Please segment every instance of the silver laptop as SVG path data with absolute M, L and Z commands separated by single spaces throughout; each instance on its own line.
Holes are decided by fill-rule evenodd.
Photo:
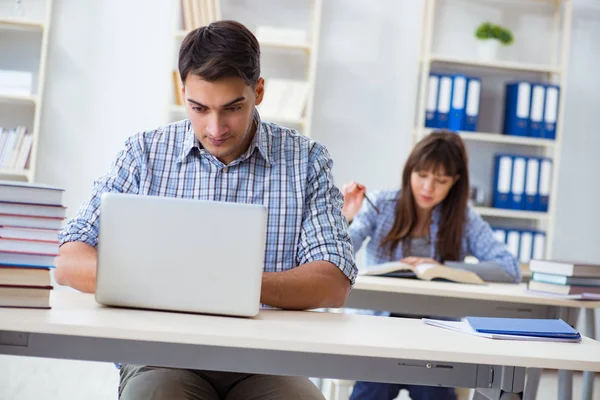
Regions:
M 253 316 L 258 315 L 265 247 L 267 210 L 265 206 L 257 205 L 114 193 L 104 193 L 101 198 L 97 280 L 95 298 L 98 303 L 115 306 L 239 316 Z

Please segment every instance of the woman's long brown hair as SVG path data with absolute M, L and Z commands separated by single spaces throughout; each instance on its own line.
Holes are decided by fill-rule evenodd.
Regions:
M 394 223 L 391 229 L 379 245 L 383 250 L 387 250 L 391 256 L 401 241 L 409 238 L 417 222 L 417 211 L 410 182 L 412 171 L 439 171 L 441 167 L 445 175 L 458 178 L 446 197 L 441 203 L 441 212 L 435 248 L 435 256 L 438 261 L 459 261 L 464 224 L 466 216 L 469 193 L 468 159 L 464 144 L 459 135 L 448 131 L 434 131 L 416 145 L 405 164 L 402 176 L 402 187 L 396 206 Z

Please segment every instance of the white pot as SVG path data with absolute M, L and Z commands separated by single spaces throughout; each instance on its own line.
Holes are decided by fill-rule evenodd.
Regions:
M 499 41 L 495 39 L 487 39 L 485 40 L 478 40 L 478 55 L 480 60 L 485 61 L 492 61 L 497 60 L 499 49 L 501 45 Z

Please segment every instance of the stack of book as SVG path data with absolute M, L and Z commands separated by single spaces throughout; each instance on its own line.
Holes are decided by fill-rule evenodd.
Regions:
M 539 260 L 535 259 L 530 261 L 529 267 L 532 273 L 532 278 L 527 286 L 529 290 L 554 296 L 573 299 L 590 300 L 600 300 L 600 265 L 586 264 L 582 263 L 544 260 Z
M 50 271 L 54 264 L 54 259 L 58 252 L 58 232 L 64 221 L 66 209 L 62 204 L 64 190 L 50 186 L 8 181 L 0 181 L 0 307 L 45 308 L 50 308 L 50 293 L 52 289 Z
M 560 319 L 536 319 L 514 318 L 475 317 L 469 316 L 460 321 L 437 320 L 424 318 L 423 322 L 429 325 L 452 330 L 486 338 L 504 340 L 569 342 L 576 343 L 581 342 L 581 336 L 579 332 Z

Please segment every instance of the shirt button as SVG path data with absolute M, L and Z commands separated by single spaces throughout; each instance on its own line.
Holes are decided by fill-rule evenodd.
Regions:
M 201 155 L 205 155 L 205 153 L 206 153 L 204 149 L 201 149 L 200 152 Z
M 223 173 L 227 173 L 228 171 L 228 167 L 224 167 L 226 168 L 223 168 L 222 172 L 223 170 Z

